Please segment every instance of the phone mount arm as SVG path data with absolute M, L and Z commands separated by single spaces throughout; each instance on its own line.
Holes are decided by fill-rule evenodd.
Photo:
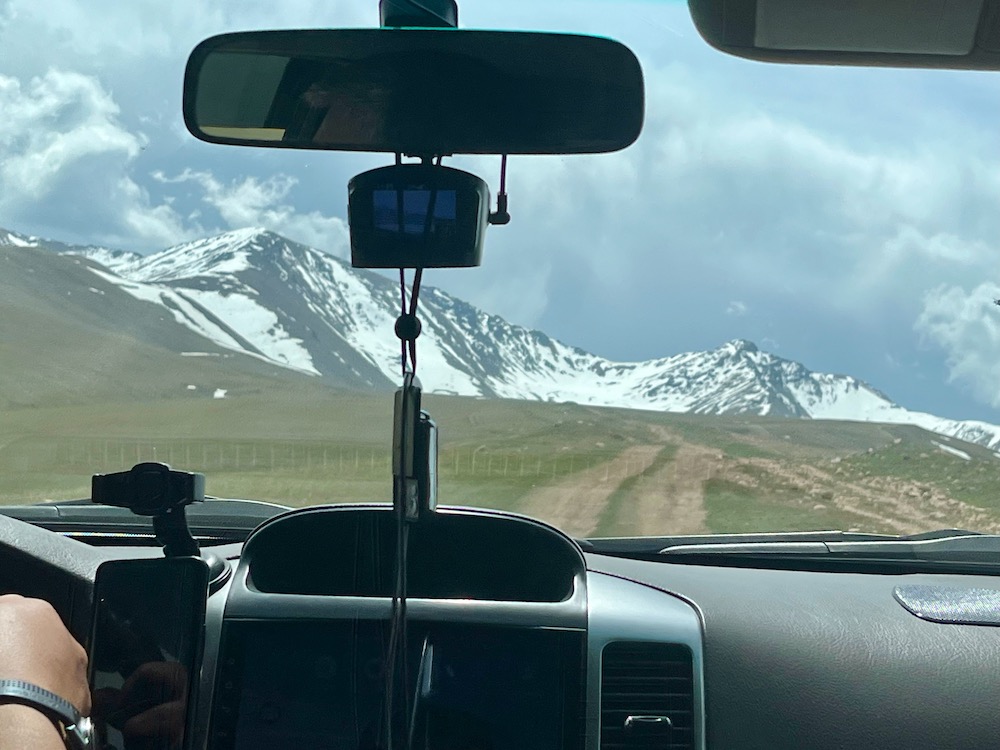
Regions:
M 205 476 L 199 473 L 176 471 L 164 463 L 139 463 L 128 471 L 109 474 L 95 474 L 92 478 L 92 502 L 111 506 L 127 508 L 137 515 L 151 517 L 155 536 L 162 546 L 166 557 L 200 556 L 200 549 L 188 526 L 185 511 L 187 505 L 204 500 Z

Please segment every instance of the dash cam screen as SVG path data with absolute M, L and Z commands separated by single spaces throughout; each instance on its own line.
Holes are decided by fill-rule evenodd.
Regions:
M 372 190 L 374 226 L 377 231 L 390 232 L 394 234 L 416 236 L 427 234 L 440 234 L 447 231 L 453 232 L 457 221 L 456 190 L 403 189 L 401 190 Z
M 583 717 L 573 714 L 582 704 L 582 638 L 578 632 L 409 623 L 409 682 L 405 689 L 411 694 L 413 747 L 422 750 L 501 750 L 548 750 L 579 747 Z M 384 746 L 385 661 L 389 626 L 383 621 L 344 621 L 320 623 L 235 623 L 228 626 L 220 687 L 231 686 L 217 705 L 212 747 L 245 750 L 285 747 L 373 750 Z

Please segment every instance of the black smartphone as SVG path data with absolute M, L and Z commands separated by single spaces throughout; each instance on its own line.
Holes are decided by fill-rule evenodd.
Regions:
M 187 750 L 201 665 L 209 570 L 203 560 L 193 557 L 108 561 L 99 566 L 95 582 L 95 603 L 90 645 L 89 679 L 93 704 L 92 717 L 98 750 Z

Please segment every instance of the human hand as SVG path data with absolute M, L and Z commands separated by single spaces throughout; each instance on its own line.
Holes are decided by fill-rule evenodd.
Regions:
M 0 595 L 0 679 L 15 679 L 32 683 L 72 703 L 84 717 L 90 713 L 91 701 L 87 678 L 87 653 L 66 628 L 56 611 L 48 602 L 38 599 L 26 598 L 16 594 Z

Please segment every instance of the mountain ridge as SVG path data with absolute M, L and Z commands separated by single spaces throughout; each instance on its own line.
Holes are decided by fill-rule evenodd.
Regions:
M 426 391 L 469 396 L 576 402 L 589 405 L 703 414 L 737 414 L 909 424 L 995 449 L 1000 448 L 1000 426 L 976 421 L 947 419 L 905 409 L 883 393 L 853 376 L 814 372 L 799 363 L 765 352 L 752 342 L 737 338 L 707 352 L 688 352 L 641 362 L 614 362 L 553 339 L 541 331 L 519 327 L 433 287 L 423 287 L 419 303 L 424 332 L 419 341 L 418 371 Z M 398 283 L 374 272 L 352 268 L 344 261 L 256 226 L 181 244 L 150 255 L 55 243 L 0 230 L 0 245 L 30 248 L 45 246 L 61 254 L 84 256 L 95 263 L 90 272 L 139 300 L 158 305 L 179 323 L 215 345 L 345 387 L 391 389 L 399 379 L 399 343 L 392 330 L 400 305 Z

